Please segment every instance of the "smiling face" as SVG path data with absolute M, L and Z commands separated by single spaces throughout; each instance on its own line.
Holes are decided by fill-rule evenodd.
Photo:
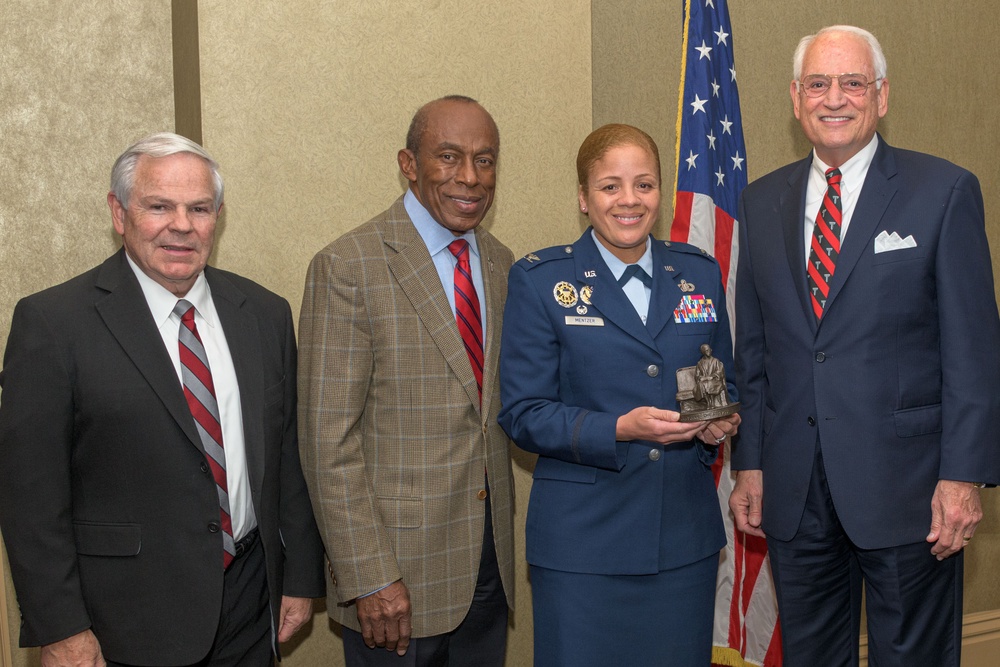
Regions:
M 178 153 L 157 159 L 143 154 L 137 161 L 128 209 L 124 208 L 112 193 L 107 194 L 115 231 L 122 236 L 126 252 L 145 274 L 178 297 L 186 294 L 204 268 L 213 249 L 215 228 L 218 214 L 214 207 L 214 187 L 210 168 L 202 158 L 191 153 Z
M 590 167 L 586 184 L 579 187 L 579 201 L 581 212 L 587 214 L 600 243 L 623 262 L 634 263 L 643 255 L 647 238 L 658 218 L 660 199 L 660 185 L 656 160 L 647 148 L 633 144 L 624 144 L 611 147 Z
M 888 80 L 883 80 L 880 89 L 871 84 L 863 95 L 855 97 L 843 93 L 838 82 L 831 86 L 826 95 L 816 98 L 808 97 L 797 89 L 796 82 L 792 82 L 790 91 L 795 115 L 820 159 L 831 167 L 839 167 L 868 144 L 875 135 L 878 120 L 886 114 L 889 89 Z M 802 78 L 815 74 L 838 75 L 844 73 L 863 73 L 869 81 L 875 81 L 875 72 L 869 47 L 861 37 L 849 33 L 832 32 L 818 35 L 805 52 L 801 74 Z
M 491 116 L 478 103 L 445 99 L 431 103 L 421 111 L 426 113 L 426 124 L 421 134 L 416 152 L 406 149 L 399 151 L 398 160 L 401 171 L 410 183 L 410 189 L 435 220 L 458 236 L 474 228 L 483 220 L 493 201 L 496 178 L 496 164 L 499 147 L 499 135 Z

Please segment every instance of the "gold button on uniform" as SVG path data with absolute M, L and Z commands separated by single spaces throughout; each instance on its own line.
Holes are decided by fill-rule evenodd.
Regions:
M 481 489 L 477 494 L 477 498 L 481 500 L 485 500 L 487 497 L 487 492 L 485 489 Z

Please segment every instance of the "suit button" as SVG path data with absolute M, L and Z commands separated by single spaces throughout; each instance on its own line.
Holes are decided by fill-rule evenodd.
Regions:
M 649 460 L 655 462 L 659 460 L 661 456 L 660 450 L 654 448 L 649 451 L 648 456 Z
M 200 466 L 201 472 L 206 473 L 208 473 L 210 470 L 209 466 L 203 461 Z
M 210 533 L 215 533 L 219 532 L 220 528 L 219 524 L 218 524 L 214 522 L 210 522 L 207 527 Z
M 481 489 L 477 494 L 477 498 L 480 500 L 485 500 L 487 497 L 487 492 L 485 489 Z
M 488 425 L 484 423 L 483 426 L 482 431 L 484 435 L 486 435 L 488 431 Z
M 810 416 L 807 420 L 808 425 L 811 426 L 815 426 L 816 422 L 814 418 Z
M 825 353 L 823 352 L 818 352 L 815 356 L 815 361 L 819 363 L 823 363 L 825 361 L 826 357 Z
M 654 378 L 658 376 L 659 372 L 659 367 L 654 364 L 652 364 L 647 367 L 646 372 L 649 377 Z

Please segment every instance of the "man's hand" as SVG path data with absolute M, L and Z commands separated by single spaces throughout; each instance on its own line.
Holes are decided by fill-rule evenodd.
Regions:
M 679 422 L 679 412 L 647 406 L 642 406 L 634 409 L 618 418 L 616 425 L 616 441 L 645 440 L 665 444 L 688 441 L 694 438 L 706 425 L 705 421 L 691 422 Z
M 931 502 L 932 515 L 930 531 L 925 540 L 934 545 L 930 551 L 940 561 L 953 555 L 962 549 L 972 537 L 983 515 L 978 487 L 969 482 L 938 480 Z
M 278 642 L 283 643 L 289 640 L 312 616 L 313 610 L 312 599 L 287 596 L 282 596 L 279 618 Z
M 743 532 L 760 537 L 765 537 L 764 531 L 760 528 L 762 519 L 762 470 L 742 470 L 737 472 L 735 484 L 729 500 L 729 505 L 734 514 L 736 527 Z
M 408 590 L 402 581 L 397 581 L 383 589 L 362 598 L 358 598 L 356 602 L 358 618 L 364 642 L 370 648 L 383 647 L 390 651 L 394 650 L 400 657 L 405 654 L 409 644 L 411 631 L 411 609 Z
M 105 667 L 105 663 L 98 640 L 91 630 L 87 630 L 54 643 L 46 645 L 41 647 L 41 667 Z
M 707 444 L 715 446 L 722 444 L 726 437 L 735 436 L 738 430 L 738 427 L 741 422 L 741 418 L 737 412 L 736 414 L 713 420 L 707 423 L 703 430 L 698 433 L 698 437 Z

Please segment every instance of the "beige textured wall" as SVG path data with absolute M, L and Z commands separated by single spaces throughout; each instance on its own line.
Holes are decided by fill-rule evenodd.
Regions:
M 810 148 L 792 114 L 788 88 L 791 76 L 791 57 L 799 39 L 823 26 L 842 23 L 864 26 L 878 36 L 888 59 L 888 77 L 891 84 L 888 113 L 879 129 L 890 144 L 940 155 L 975 172 L 982 183 L 987 212 L 987 230 L 993 254 L 995 278 L 1000 278 L 1000 160 L 1000 132 L 995 117 L 996 84 L 1000 77 L 1000 67 L 991 44 L 981 36 L 994 34 L 1000 26 L 993 0 L 970 0 L 958 10 L 952 4 L 927 2 L 909 5 L 853 0 L 832 4 L 815 0 L 775 0 L 768 2 L 729 0 L 747 152 L 748 173 L 751 180 L 807 154 Z M 633 123 L 650 132 L 661 148 L 665 184 L 675 179 L 675 128 L 679 77 L 679 48 L 682 29 L 681 2 L 665 3 L 659 0 L 593 0 L 594 125 L 616 121 Z M 966 554 L 965 611 L 972 612 L 1000 608 L 1000 574 L 994 564 L 1000 561 L 1000 491 L 982 493 L 986 516 Z M 669 227 L 669 208 L 656 232 L 664 235 Z
M 94 266 L 118 248 L 105 198 L 112 162 L 128 144 L 153 130 L 173 129 L 173 102 L 171 65 L 170 4 L 167 0 L 77 0 L 71 3 L 52 0 L 4 0 L 0 5 L 0 184 L 0 266 L 4 267 L 0 291 L 0 345 L 5 345 L 13 307 L 19 298 L 64 280 Z M 19 618 L 7 567 L 3 567 L 11 641 L 17 645 Z M 15 650 L 13 665 L 37 664 L 37 652 Z
M 494 207 L 484 224 L 518 254 L 575 237 L 581 230 L 575 209 L 573 156 L 580 141 L 591 130 L 590 3 L 586 1 L 484 0 L 473 4 L 456 0 L 343 0 L 335 3 L 295 2 L 262 4 L 220 0 L 200 3 L 200 20 L 204 142 L 221 164 L 227 179 L 226 223 L 216 262 L 253 278 L 284 295 L 298 312 L 307 264 L 313 255 L 330 241 L 388 207 L 405 190 L 394 157 L 403 144 L 411 115 L 422 103 L 446 94 L 459 93 L 478 98 L 497 120 L 501 135 L 498 188 Z M 340 642 L 321 610 L 308 636 L 297 642 L 285 665 L 342 665 Z M 531 664 L 530 602 L 522 540 L 518 539 L 518 607 L 509 645 L 508 665 Z M 517 522 L 522 527 L 530 483 L 528 456 L 516 455 Z

